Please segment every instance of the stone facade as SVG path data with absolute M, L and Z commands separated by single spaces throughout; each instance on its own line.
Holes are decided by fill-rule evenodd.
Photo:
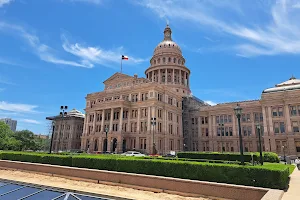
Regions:
M 182 120 L 182 97 L 190 94 L 189 83 L 190 70 L 185 65 L 185 60 L 182 55 L 180 48 L 171 38 L 171 30 L 168 25 L 164 31 L 164 38 L 162 42 L 158 44 L 150 61 L 150 66 L 145 73 L 147 78 L 141 78 L 136 75 L 130 76 L 120 73 L 115 74 L 104 82 L 105 86 L 104 91 L 86 95 L 86 115 L 81 147 L 84 150 L 118 152 L 122 152 L 128 150 L 137 150 L 147 153 L 154 153 L 153 145 L 159 154 L 163 154 L 172 151 L 179 151 L 183 149 Z M 107 127 L 107 137 L 105 130 Z M 151 123 L 155 121 L 155 125 Z
M 159 154 L 165 154 L 171 151 L 214 151 L 239 152 L 238 126 L 237 119 L 233 110 L 238 103 L 243 109 L 241 119 L 241 131 L 243 138 L 244 151 L 258 151 L 258 137 L 256 125 L 260 123 L 264 151 L 271 151 L 283 155 L 300 156 L 300 135 L 299 131 L 300 117 L 300 80 L 293 77 L 288 81 L 278 84 L 273 88 L 264 90 L 260 100 L 225 103 L 211 106 L 191 95 L 189 84 L 190 71 L 185 65 L 185 61 L 180 48 L 172 39 L 172 31 L 168 25 L 164 31 L 164 39 L 156 47 L 149 66 L 145 72 L 146 78 L 141 78 L 136 75 L 131 76 L 120 73 L 116 73 L 104 82 L 105 86 L 104 91 L 94 93 L 86 95 L 86 114 L 81 142 L 81 149 L 90 152 L 104 151 L 113 152 L 123 152 L 129 150 L 136 150 L 147 153 L 154 153 L 153 145 Z M 156 125 L 152 124 L 154 118 Z
M 68 112 L 66 116 L 63 117 L 59 116 L 49 117 L 45 118 L 53 121 L 53 133 L 52 138 L 53 136 L 52 150 L 56 152 L 59 151 L 77 151 L 81 149 L 81 136 L 83 131 L 84 121 L 84 114 L 83 114 L 79 111 L 75 109 L 74 109 L 69 112 Z
M 258 140 L 258 134 L 256 125 L 260 123 L 264 151 L 269 151 L 278 153 L 279 155 L 300 156 L 300 134 L 299 130 L 300 118 L 300 80 L 293 77 L 288 81 L 278 84 L 273 88 L 264 90 L 260 100 L 256 100 L 237 102 L 218 104 L 214 106 L 193 106 L 184 112 L 189 112 L 189 118 L 183 120 L 187 122 L 185 130 L 189 130 L 186 142 L 186 150 L 195 151 L 222 151 L 223 145 L 223 151 L 230 152 L 239 152 L 239 147 L 238 126 L 237 119 L 234 112 L 234 109 L 238 103 L 243 110 L 241 118 L 241 128 L 243 140 L 244 152 L 259 151 Z

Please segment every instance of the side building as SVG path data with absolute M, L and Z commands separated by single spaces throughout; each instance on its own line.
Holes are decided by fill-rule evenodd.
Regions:
M 63 117 L 59 116 L 47 117 L 46 119 L 48 120 L 52 120 L 52 131 L 53 129 L 52 138 L 53 136 L 52 143 L 52 150 L 57 152 L 60 151 L 77 151 L 81 149 L 80 147 L 81 143 L 81 136 L 83 132 L 84 120 L 84 114 L 79 111 L 75 109 L 73 109 L 69 112 L 67 112 L 67 115 Z
M 187 131 L 189 140 L 187 142 L 187 150 L 192 151 L 214 151 L 239 152 L 239 141 L 237 117 L 235 116 L 234 109 L 238 105 L 242 108 L 241 125 L 241 131 L 243 139 L 244 152 L 251 152 L 259 150 L 257 124 L 261 127 L 263 150 L 277 153 L 280 155 L 288 155 L 292 157 L 300 156 L 300 134 L 299 130 L 300 120 L 300 80 L 293 77 L 288 80 L 273 87 L 263 91 L 260 100 L 253 100 L 218 104 L 214 106 L 208 106 L 194 107 L 194 109 L 189 109 L 189 118 L 185 120 L 189 131 Z M 199 143 L 197 146 L 197 138 Z
M 97 151 L 122 152 L 129 150 L 137 150 L 146 153 L 156 153 L 164 154 L 173 151 L 179 151 L 183 150 L 182 111 L 182 97 L 190 95 L 189 82 L 190 71 L 185 65 L 185 61 L 180 48 L 171 38 L 172 31 L 168 25 L 164 31 L 164 39 L 155 47 L 153 56 L 150 61 L 150 66 L 145 72 L 146 78 L 141 78 L 136 75 L 132 76 L 120 73 L 116 73 L 104 82 L 105 86 L 104 91 L 94 93 L 86 95 L 86 115 L 82 139 L 81 148 L 85 151 L 90 150 L 93 152 Z
M 12 131 L 15 132 L 16 130 L 17 124 L 17 120 L 14 120 L 10 118 L 2 118 L 4 119 L 0 119 L 0 121 L 2 121 L 9 126 Z

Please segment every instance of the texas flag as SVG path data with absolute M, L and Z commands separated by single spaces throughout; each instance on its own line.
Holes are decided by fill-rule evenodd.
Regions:
M 122 55 L 122 60 L 128 60 L 128 56 L 126 56 Z

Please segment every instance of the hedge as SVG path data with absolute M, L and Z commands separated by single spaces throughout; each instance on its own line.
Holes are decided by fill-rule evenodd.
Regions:
M 131 158 L 119 156 L 97 156 L 81 155 L 67 156 L 47 154 L 24 153 L 18 152 L 0 152 L 0 159 L 10 160 L 50 164 L 93 169 L 116 171 L 143 174 L 154 175 L 187 179 L 234 184 L 263 187 L 279 189 L 286 189 L 288 182 L 289 170 L 286 165 L 276 164 L 269 164 L 262 166 L 246 166 L 211 163 L 201 162 L 189 162 L 178 160 L 148 159 L 137 158 Z
M 238 153 L 227 153 L 211 152 L 213 153 L 207 152 L 178 152 L 177 154 L 178 158 L 200 159 L 217 160 L 237 161 L 240 161 L 240 154 Z M 279 163 L 279 159 L 277 154 L 272 152 L 263 152 L 263 158 L 264 162 L 266 162 Z M 252 156 L 254 161 L 259 161 L 260 154 L 258 153 L 260 152 L 255 152 L 253 153 L 245 153 L 244 156 L 244 161 L 247 162 L 251 162 L 252 160 Z

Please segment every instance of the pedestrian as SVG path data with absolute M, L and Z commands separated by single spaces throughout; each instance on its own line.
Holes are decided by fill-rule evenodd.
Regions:
M 299 171 L 300 169 L 300 160 L 298 156 L 295 160 L 295 163 L 298 169 Z

